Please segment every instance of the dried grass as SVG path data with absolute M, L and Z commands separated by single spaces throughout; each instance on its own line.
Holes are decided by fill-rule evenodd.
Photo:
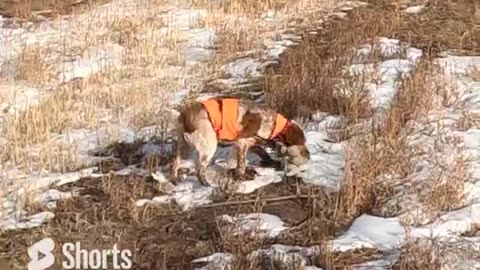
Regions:
M 424 204 L 431 209 L 438 211 L 449 211 L 457 209 L 464 206 L 465 193 L 464 192 L 464 186 L 470 175 L 469 170 L 468 159 L 462 154 L 452 153 L 454 156 L 452 164 L 448 164 L 446 168 L 442 167 L 441 171 L 438 173 L 430 176 L 432 184 L 428 189 L 429 191 L 424 201 Z
M 441 262 L 443 250 L 442 250 L 441 246 L 436 244 L 434 240 L 408 240 L 404 245 L 400 257 L 393 267 L 394 270 L 418 270 L 416 269 L 435 270 L 440 269 L 442 265 Z
M 243 16 L 254 18 L 259 17 L 261 14 L 270 10 L 278 10 L 285 6 L 289 2 L 286 0 L 279 1 L 267 0 L 261 0 L 257 1 L 243 0 L 221 1 L 195 0 L 190 0 L 193 7 L 199 8 L 203 8 L 216 13 L 221 12 L 226 15 L 235 14 L 240 14 Z
M 468 69 L 467 76 L 469 76 L 473 80 L 478 82 L 479 80 L 480 82 L 480 68 L 475 66 L 476 67 L 472 67 Z
M 56 71 L 52 63 L 47 62 L 46 59 L 47 53 L 44 51 L 47 49 L 34 46 L 26 46 L 23 50 L 17 60 L 17 63 L 10 63 L 15 65 L 17 69 L 15 80 L 23 80 L 35 86 L 42 86 L 47 83 L 54 79 L 56 75 Z

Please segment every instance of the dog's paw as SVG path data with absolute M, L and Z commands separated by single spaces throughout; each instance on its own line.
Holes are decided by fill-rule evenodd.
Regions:
M 253 168 L 246 168 L 244 175 L 245 176 L 250 179 L 256 178 L 255 177 L 257 174 L 256 170 Z
M 227 192 L 226 191 L 222 189 L 217 187 L 218 188 L 214 188 L 211 196 L 211 200 L 214 202 L 217 202 L 226 201 L 228 198 L 229 197 Z

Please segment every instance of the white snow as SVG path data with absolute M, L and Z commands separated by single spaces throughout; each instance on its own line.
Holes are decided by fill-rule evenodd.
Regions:
M 409 14 L 418 14 L 426 7 L 423 5 L 418 5 L 416 6 L 412 6 L 407 8 L 402 11 Z
M 337 191 L 340 188 L 343 177 L 344 163 L 344 143 L 332 143 L 325 140 L 329 138 L 328 137 L 324 128 L 323 132 L 315 131 L 310 131 L 306 133 L 307 142 L 307 146 L 311 154 L 311 158 L 309 162 L 307 171 L 298 173 L 298 176 L 301 176 L 304 182 L 327 187 Z M 320 122 L 319 127 L 323 124 L 323 128 L 326 124 Z
M 218 220 L 225 222 L 229 224 L 221 229 L 228 231 L 229 234 L 235 235 L 242 234 L 246 232 L 250 232 L 251 237 L 264 237 L 273 238 L 277 236 L 286 229 L 282 220 L 278 217 L 270 214 L 260 213 L 254 213 L 250 214 L 243 214 L 237 215 L 233 217 L 228 215 L 223 215 L 218 217 Z
M 346 233 L 331 242 L 332 250 L 343 252 L 354 249 L 369 248 L 373 248 L 384 251 L 394 250 L 399 248 L 405 237 L 405 229 L 400 224 L 397 218 L 385 218 L 372 216 L 365 214 L 363 214 L 354 221 Z
M 123 54 L 125 49 L 117 44 L 112 44 L 108 46 L 106 44 L 104 48 L 92 48 L 84 53 L 87 58 L 83 58 L 70 62 L 65 62 L 62 67 L 62 71 L 59 76 L 59 80 L 62 81 L 67 82 L 73 79 L 80 78 L 85 78 L 95 73 L 106 70 L 109 68 L 112 68 L 121 64 Z
M 366 262 L 360 264 L 352 265 L 352 269 L 355 270 L 380 270 L 391 269 L 391 267 L 394 263 L 394 262 L 398 260 L 398 255 L 400 254 L 395 254 L 387 256 L 386 256 L 380 259 Z
M 278 244 L 273 244 L 267 249 L 262 249 L 256 250 L 249 254 L 247 258 L 251 261 L 257 260 L 261 258 L 267 257 L 273 264 L 282 269 L 305 269 L 310 262 L 315 256 L 319 255 L 320 251 L 318 247 L 310 247 L 310 248 L 294 246 L 289 246 Z
M 70 191 L 64 192 L 54 189 L 50 189 L 50 190 L 40 194 L 34 198 L 34 202 L 47 203 L 56 201 L 66 199 L 72 198 L 75 194 L 75 192 L 74 191 Z
M 432 223 L 421 227 L 412 228 L 411 233 L 413 237 L 423 237 L 440 238 L 451 237 L 459 235 L 471 230 L 475 224 L 480 224 L 480 204 L 473 204 L 461 209 L 454 211 L 449 212 L 442 216 Z
M 19 220 L 17 218 L 13 217 L 9 217 L 2 220 L 1 219 L 0 227 L 5 230 L 9 230 L 24 229 L 32 228 L 40 226 L 55 216 L 53 212 L 43 211 L 45 212 L 36 213 L 36 214 L 25 217 Z
M 281 269 L 295 269 L 299 268 L 307 270 L 321 270 L 321 268 L 310 265 L 313 259 L 320 254 L 320 248 L 317 246 L 309 247 L 289 246 L 278 244 L 273 244 L 268 248 L 255 250 L 247 255 L 247 260 L 250 262 L 258 262 L 266 259 L 277 267 L 281 267 Z M 217 252 L 209 256 L 195 259 L 191 262 L 195 265 L 202 263 L 207 265 L 193 269 L 230 269 L 236 257 L 229 253 L 221 253 Z
M 373 80 L 366 85 L 372 101 L 372 106 L 380 112 L 385 112 L 389 107 L 391 102 L 395 95 L 398 81 L 409 73 L 414 66 L 416 61 L 422 55 L 422 51 L 415 48 L 403 48 L 400 44 L 399 40 L 381 37 L 376 39 L 374 45 L 366 44 L 357 50 L 357 56 L 366 56 L 374 50 L 379 51 L 383 57 L 387 59 L 379 63 L 373 64 L 368 63 L 364 64 L 354 64 L 347 68 L 353 75 L 362 76 L 368 73 L 372 78 L 379 76 L 379 80 Z M 313 115 L 316 123 L 311 123 L 306 134 L 308 148 L 311 153 L 311 159 L 305 172 L 298 172 L 295 171 L 291 173 L 302 177 L 305 182 L 327 187 L 334 190 L 339 190 L 343 178 L 344 162 L 345 158 L 344 155 L 346 142 L 333 143 L 326 129 L 337 126 L 342 126 L 342 118 L 322 114 Z M 402 53 L 406 54 L 407 59 L 391 58 L 399 57 Z
M 229 269 L 231 268 L 231 264 L 234 258 L 232 254 L 226 253 L 213 253 L 213 254 L 206 257 L 198 258 L 192 261 L 193 264 L 201 263 L 205 263 L 207 265 L 200 267 L 196 267 L 193 269 L 197 270 L 201 270 L 222 269 Z
M 281 177 L 282 172 L 275 172 L 273 168 L 254 168 L 258 174 L 254 180 L 248 180 L 237 183 L 236 193 L 248 194 L 253 192 L 261 188 L 270 184 L 277 183 L 282 181 L 282 175 Z

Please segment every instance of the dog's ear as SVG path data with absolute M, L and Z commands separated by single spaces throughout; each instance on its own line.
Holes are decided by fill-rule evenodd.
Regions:
M 285 132 L 284 139 L 286 144 L 289 145 L 303 145 L 306 143 L 306 139 L 303 131 L 301 127 L 296 123 L 292 123 L 287 129 Z

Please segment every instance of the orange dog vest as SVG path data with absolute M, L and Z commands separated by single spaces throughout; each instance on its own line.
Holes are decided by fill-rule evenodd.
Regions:
M 221 140 L 227 140 L 232 141 L 238 139 L 240 133 L 242 128 L 238 120 L 238 113 L 239 99 L 226 98 L 224 99 L 212 99 L 201 101 L 208 114 L 213 127 L 217 135 L 217 138 Z M 284 117 L 277 112 L 274 127 L 268 139 L 272 139 L 278 136 L 287 126 L 290 122 Z

